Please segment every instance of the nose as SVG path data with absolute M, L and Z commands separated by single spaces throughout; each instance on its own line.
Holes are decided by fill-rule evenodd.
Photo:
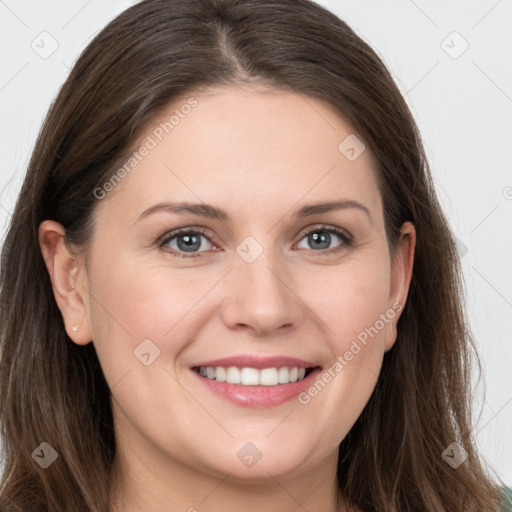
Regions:
M 260 337 L 274 334 L 280 331 L 296 328 L 302 322 L 304 306 L 301 300 L 293 291 L 294 287 L 292 275 L 286 268 L 286 262 L 280 261 L 279 257 L 269 251 L 264 251 L 256 260 L 251 263 L 246 262 L 243 258 L 235 258 L 234 267 L 224 283 L 225 289 L 224 298 L 222 306 L 222 317 L 225 324 L 232 329 L 250 331 L 252 335 Z

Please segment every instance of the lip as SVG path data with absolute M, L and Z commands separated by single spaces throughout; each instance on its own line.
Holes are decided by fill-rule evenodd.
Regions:
M 286 356 L 281 356 L 265 357 L 249 355 L 239 355 L 231 357 L 196 363 L 190 368 L 197 368 L 201 366 L 206 367 L 228 367 L 232 366 L 241 367 L 249 367 L 257 369 L 288 367 L 311 368 L 318 366 L 318 364 L 300 359 Z
M 191 374 L 197 379 L 211 392 L 236 405 L 251 408 L 268 408 L 280 405 L 295 398 L 310 387 L 321 370 L 320 366 L 300 359 L 280 356 L 272 357 L 240 356 L 201 362 L 191 367 Z M 214 367 L 218 366 L 227 367 L 233 366 L 242 367 L 249 367 L 260 369 L 278 367 L 289 367 L 308 368 L 313 369 L 302 380 L 292 383 L 269 386 L 262 385 L 246 386 L 239 384 L 232 384 L 225 382 L 219 382 L 200 375 L 197 370 L 200 366 L 207 367 Z

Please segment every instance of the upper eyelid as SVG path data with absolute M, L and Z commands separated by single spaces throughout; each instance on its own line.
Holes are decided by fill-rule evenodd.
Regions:
M 165 232 L 161 237 L 159 237 L 157 241 L 161 244 L 173 239 L 183 234 L 193 233 L 198 234 L 205 237 L 209 239 L 212 244 L 213 242 L 209 236 L 204 228 L 190 227 L 184 228 L 179 228 Z

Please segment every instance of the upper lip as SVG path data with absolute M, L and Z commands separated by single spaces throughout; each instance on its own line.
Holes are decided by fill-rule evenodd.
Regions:
M 314 363 L 293 357 L 281 356 L 265 357 L 249 355 L 238 355 L 231 357 L 201 362 L 200 362 L 192 366 L 193 368 L 198 367 L 249 367 L 258 369 L 287 367 L 310 368 L 318 366 Z

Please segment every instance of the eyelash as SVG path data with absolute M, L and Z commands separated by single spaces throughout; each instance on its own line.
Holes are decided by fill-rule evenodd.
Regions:
M 323 256 L 329 256 L 341 250 L 349 248 L 354 245 L 353 237 L 340 229 L 332 226 L 321 225 L 304 233 L 303 234 L 299 241 L 311 233 L 320 232 L 334 233 L 344 242 L 339 246 L 333 249 L 325 249 L 317 251 L 311 250 L 313 252 Z M 159 238 L 157 242 L 159 248 L 161 249 L 172 240 L 180 235 L 187 234 L 191 235 L 192 234 L 201 235 L 208 239 L 209 242 L 215 245 L 210 239 L 206 231 L 200 228 L 183 228 L 166 233 Z M 182 259 L 201 257 L 201 252 L 188 254 L 184 253 L 178 253 L 174 250 L 164 250 L 164 251 L 177 258 Z

